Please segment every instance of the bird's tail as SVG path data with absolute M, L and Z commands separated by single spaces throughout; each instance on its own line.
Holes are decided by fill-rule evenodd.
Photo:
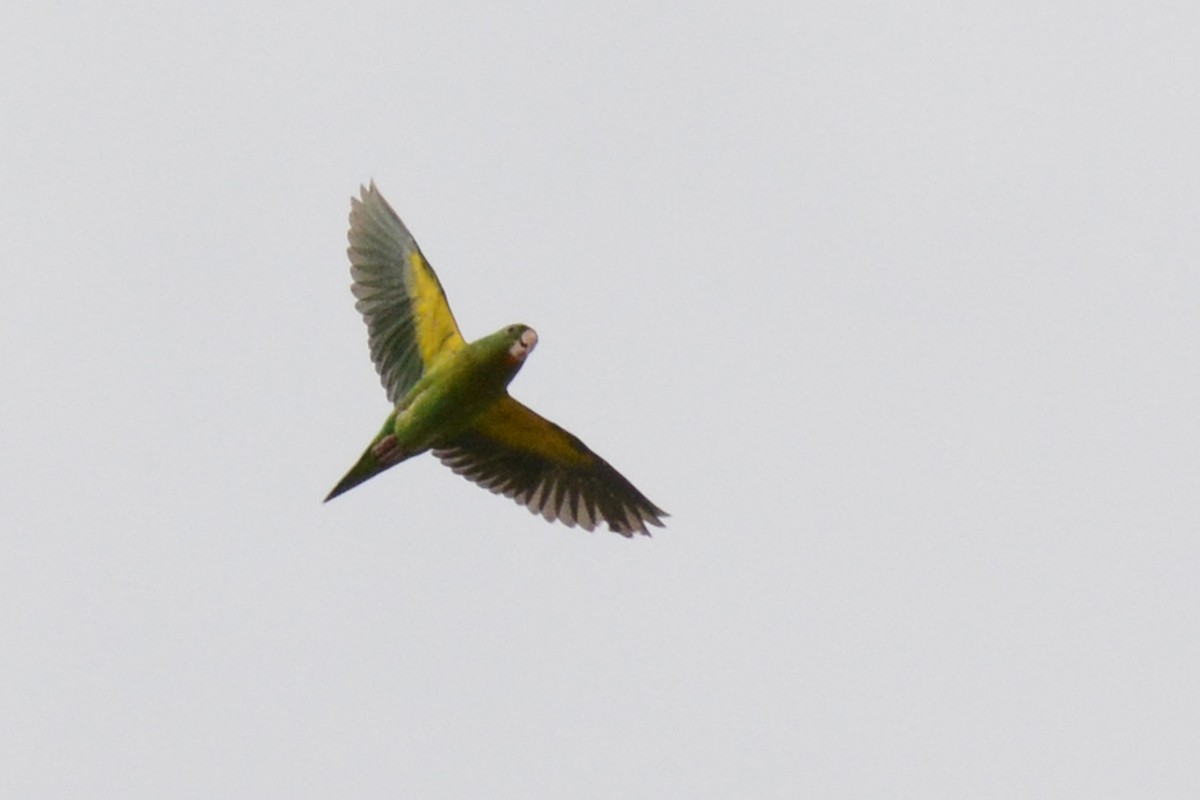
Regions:
M 368 447 L 359 459 L 327 496 L 323 502 L 327 502 L 406 459 L 416 453 L 405 453 L 400 450 L 391 431 L 391 425 L 386 423 L 384 429 Z
M 323 502 L 327 502 L 383 471 L 386 467 L 380 468 L 372 452 L 369 448 L 358 461 L 338 483 L 327 496 Z

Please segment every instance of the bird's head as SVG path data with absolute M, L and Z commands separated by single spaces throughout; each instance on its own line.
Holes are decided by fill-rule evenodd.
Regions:
M 486 353 L 486 358 L 509 374 L 509 379 L 516 374 L 536 345 L 538 340 L 537 332 L 525 324 L 513 324 L 499 330 L 479 342 L 481 352 Z

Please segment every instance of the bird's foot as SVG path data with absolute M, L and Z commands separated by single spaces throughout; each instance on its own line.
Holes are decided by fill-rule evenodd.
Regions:
M 394 435 L 388 435 L 382 439 L 372 447 L 372 452 L 381 465 L 391 465 L 397 463 L 403 459 L 403 453 Z

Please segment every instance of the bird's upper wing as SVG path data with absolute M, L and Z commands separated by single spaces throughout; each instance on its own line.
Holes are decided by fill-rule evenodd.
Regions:
M 654 505 L 623 476 L 571 434 L 506 395 L 465 432 L 433 449 L 434 454 L 455 472 L 495 493 L 504 494 L 550 521 L 559 520 L 572 527 L 577 524 L 590 531 L 600 522 L 606 522 L 612 530 L 629 538 L 635 533 L 649 535 L 646 524 L 661 526 L 666 513 Z
M 397 403 L 440 355 L 460 349 L 466 344 L 455 321 L 437 276 L 424 257 L 412 235 L 372 182 L 369 188 L 361 188 L 361 200 L 353 197 L 348 234 L 353 294 L 358 299 L 356 306 L 368 326 L 371 355 L 391 402 Z

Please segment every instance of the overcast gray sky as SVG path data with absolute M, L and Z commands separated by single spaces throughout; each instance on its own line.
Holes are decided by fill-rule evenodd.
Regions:
M 6 797 L 638 797 L 1182 797 L 1200 793 L 1200 48 L 1200 12 L 1194 3 L 526 3 L 116 4 L 8 3 L 0 13 L 0 370 L 0 709 L 0 794 Z M 350 293 L 345 235 L 349 196 L 371 177 L 417 235 L 469 339 L 521 320 L 542 335 L 512 394 L 584 439 L 673 516 L 649 541 L 554 527 L 422 457 L 321 505 L 389 412 Z

